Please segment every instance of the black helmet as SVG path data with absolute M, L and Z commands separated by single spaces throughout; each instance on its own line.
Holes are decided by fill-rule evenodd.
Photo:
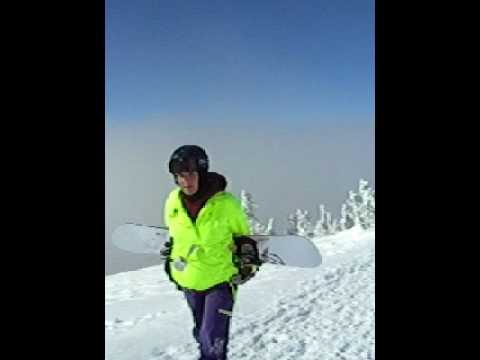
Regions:
M 174 151 L 170 158 L 169 165 L 169 172 L 173 174 L 182 172 L 183 171 L 197 171 L 200 173 L 207 172 L 208 170 L 209 162 L 208 157 L 204 149 L 198 146 L 194 145 L 185 145 L 180 147 Z

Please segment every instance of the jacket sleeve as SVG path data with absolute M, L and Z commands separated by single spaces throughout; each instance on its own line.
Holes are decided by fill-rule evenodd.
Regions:
M 174 280 L 171 274 L 170 267 L 171 258 L 169 254 L 168 256 L 165 260 L 164 266 L 164 270 L 167 275 L 168 279 L 176 286 L 177 290 L 182 290 L 178 283 Z M 169 198 L 168 198 L 165 203 L 164 210 L 164 220 L 165 226 L 170 227 L 169 220 Z M 173 248 L 174 244 L 174 240 L 171 236 L 169 239 L 170 243 L 170 250 Z
M 169 200 L 168 198 L 165 202 L 164 209 L 164 222 L 165 226 L 169 227 L 169 213 L 168 215 L 169 207 Z
M 250 225 L 247 217 L 243 209 L 239 200 L 235 198 L 232 203 L 232 215 L 230 218 L 232 233 L 234 237 L 245 235 L 250 235 L 251 233 Z

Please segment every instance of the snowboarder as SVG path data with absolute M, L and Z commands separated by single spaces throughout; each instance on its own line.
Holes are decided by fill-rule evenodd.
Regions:
M 225 190 L 227 182 L 224 176 L 214 172 L 209 172 L 209 160 L 204 149 L 195 145 L 184 145 L 174 151 L 169 162 L 169 171 L 173 176 L 178 187 L 171 192 L 166 201 L 164 210 L 165 224 L 169 227 L 170 241 L 161 254 L 166 258 L 165 269 L 171 281 L 183 292 L 194 319 L 193 335 L 199 345 L 201 355 L 200 360 L 226 360 L 227 350 L 230 323 L 238 284 L 246 282 L 258 271 L 258 265 L 251 261 L 239 261 L 234 239 L 250 234 L 250 229 L 247 217 L 242 208 L 239 200 Z

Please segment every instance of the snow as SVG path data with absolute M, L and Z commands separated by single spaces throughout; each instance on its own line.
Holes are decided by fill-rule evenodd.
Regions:
M 336 234 L 312 239 L 324 258 L 321 267 L 310 269 L 290 268 L 265 264 L 257 276 L 240 288 L 234 310 L 229 347 L 229 359 L 263 359 L 267 360 L 290 359 L 314 359 L 318 360 L 339 359 L 375 359 L 375 232 L 357 227 Z M 192 335 L 193 321 L 183 296 L 168 280 L 161 265 L 113 275 L 105 277 L 105 324 L 105 360 L 193 360 L 198 358 L 198 349 Z

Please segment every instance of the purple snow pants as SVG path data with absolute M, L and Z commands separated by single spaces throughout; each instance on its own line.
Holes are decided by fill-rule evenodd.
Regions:
M 205 291 L 198 291 L 184 290 L 185 297 L 192 312 L 194 320 L 193 336 L 194 336 L 199 345 L 201 356 L 199 360 L 227 360 L 227 349 L 231 316 L 234 300 L 231 285 L 224 283 Z

